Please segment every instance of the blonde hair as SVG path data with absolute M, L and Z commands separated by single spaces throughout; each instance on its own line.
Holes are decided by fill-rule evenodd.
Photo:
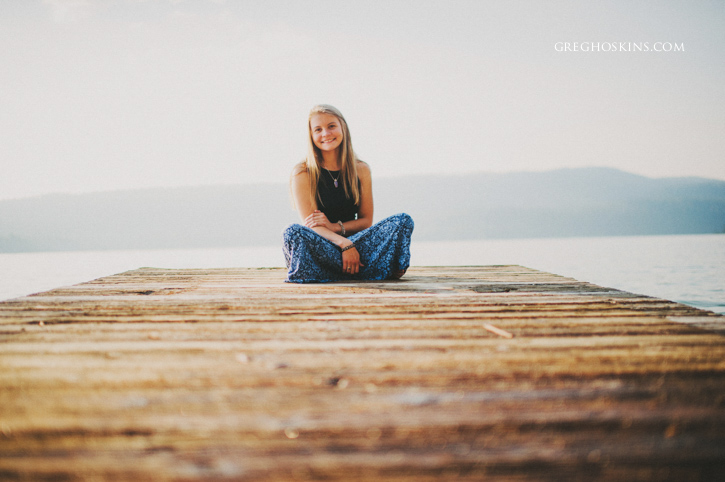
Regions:
M 310 125 L 311 118 L 318 114 L 329 114 L 335 116 L 340 122 L 343 134 L 343 140 L 340 146 L 340 158 L 341 164 L 340 176 L 346 197 L 353 200 L 357 206 L 360 202 L 360 192 L 358 184 L 357 162 L 358 160 L 353 150 L 350 133 L 347 123 L 342 114 L 337 108 L 326 104 L 319 104 L 312 108 L 308 116 L 308 151 L 305 160 L 296 166 L 293 172 L 293 176 L 306 171 L 309 177 L 311 198 L 313 205 L 319 208 L 318 204 L 317 189 L 323 162 L 321 151 L 314 143 Z

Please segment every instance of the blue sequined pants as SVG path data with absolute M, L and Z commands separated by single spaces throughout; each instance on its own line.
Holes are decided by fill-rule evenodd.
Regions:
M 299 224 L 291 224 L 283 231 L 284 252 L 288 273 L 287 282 L 306 283 L 351 280 L 382 280 L 390 278 L 395 271 L 408 269 L 410 262 L 410 243 L 414 224 L 412 218 L 406 214 L 397 214 L 387 218 L 368 228 L 349 237 L 359 252 L 362 265 L 359 273 L 355 275 L 344 274 L 342 270 L 342 255 L 338 247 L 311 229 Z

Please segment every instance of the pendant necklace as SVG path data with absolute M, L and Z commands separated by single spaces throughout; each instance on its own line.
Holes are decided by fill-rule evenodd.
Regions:
M 337 188 L 338 186 L 338 180 L 340 176 L 340 174 L 339 173 L 337 178 L 333 177 L 330 171 L 326 169 L 325 169 L 333 180 L 334 182 L 334 187 Z

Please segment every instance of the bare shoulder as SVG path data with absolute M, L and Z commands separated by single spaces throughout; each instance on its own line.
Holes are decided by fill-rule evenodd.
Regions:
M 309 185 L 309 173 L 305 162 L 302 162 L 295 165 L 293 169 L 291 174 L 290 183 L 293 188 L 302 188 Z
M 371 176 L 371 172 L 369 164 L 361 160 L 357 160 L 356 163 L 356 167 L 358 175 L 361 178 L 370 178 Z
M 290 185 L 293 195 L 306 192 L 309 193 L 310 188 L 309 184 L 310 180 L 310 175 L 304 162 L 296 165 L 295 166 L 292 171 L 290 181 Z
M 300 177 L 306 178 L 309 176 L 306 164 L 304 161 L 298 163 L 294 166 L 292 171 L 291 176 L 293 179 L 299 176 Z

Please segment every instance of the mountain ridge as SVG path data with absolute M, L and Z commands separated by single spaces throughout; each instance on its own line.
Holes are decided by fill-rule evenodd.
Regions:
M 435 240 L 665 234 L 689 234 L 722 233 L 725 228 L 725 181 L 695 177 L 673 178 L 651 178 L 610 168 L 565 168 L 551 171 L 500 173 L 464 173 L 457 175 L 419 175 L 400 178 L 381 178 L 374 181 L 375 221 L 397 212 L 409 212 L 416 222 L 414 240 Z M 268 245 L 279 243 L 283 227 L 298 220 L 290 202 L 288 183 L 251 184 L 132 189 L 81 194 L 50 194 L 20 199 L 0 200 L 0 252 L 118 249 L 157 249 Z

